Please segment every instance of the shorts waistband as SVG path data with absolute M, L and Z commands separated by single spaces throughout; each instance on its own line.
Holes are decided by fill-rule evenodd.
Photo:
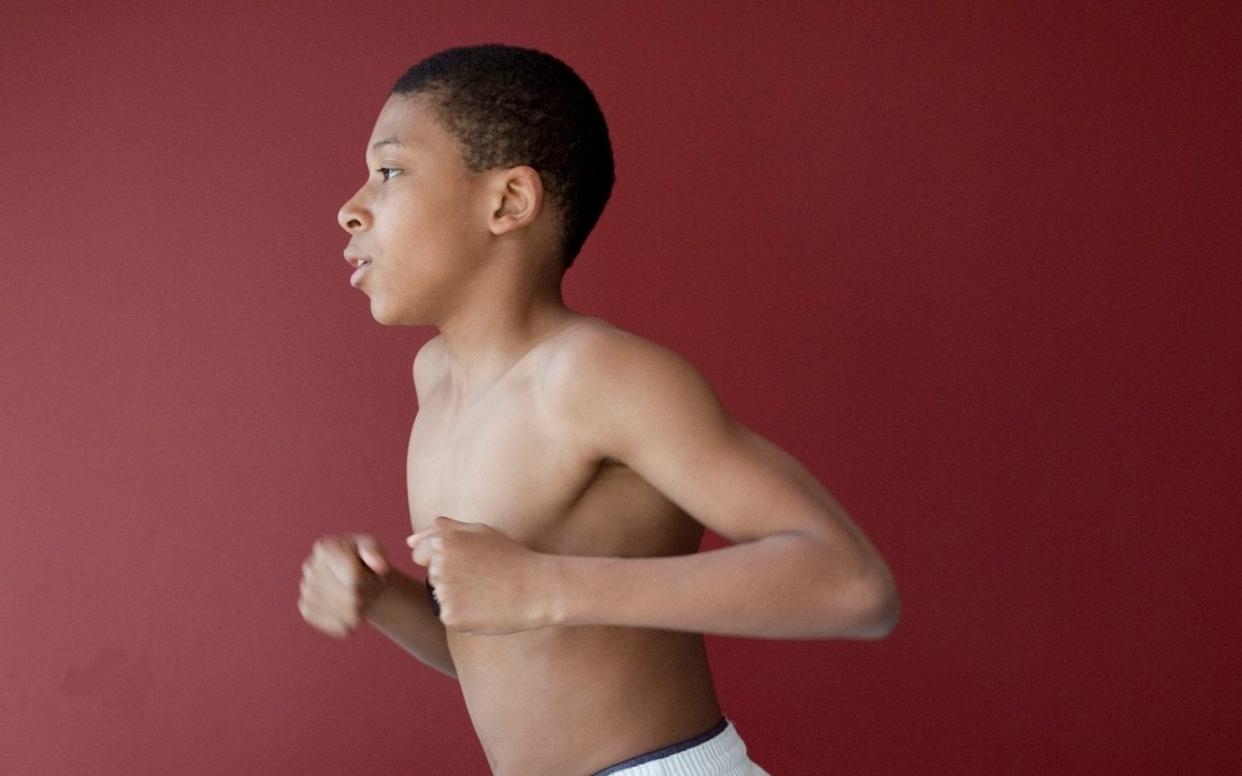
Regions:
M 726 730 L 729 724 L 726 718 L 722 717 L 712 728 L 688 739 L 670 745 L 623 761 L 596 772 L 590 776 L 605 776 L 652 761 L 668 757 L 678 753 L 705 743 L 718 736 Z

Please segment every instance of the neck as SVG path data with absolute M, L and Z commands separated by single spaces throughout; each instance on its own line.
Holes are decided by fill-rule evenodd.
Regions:
M 454 395 L 460 397 L 491 384 L 501 377 L 530 350 L 576 318 L 577 314 L 564 305 L 559 283 L 545 280 L 525 289 L 503 282 L 493 283 L 479 289 L 438 326 L 449 357 L 449 377 Z

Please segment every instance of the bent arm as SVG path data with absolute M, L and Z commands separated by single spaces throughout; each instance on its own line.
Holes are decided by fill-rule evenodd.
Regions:
M 719 549 L 685 556 L 637 558 L 546 556 L 555 625 L 609 625 L 656 628 L 757 638 L 814 639 L 832 638 L 879 639 L 891 632 L 899 617 L 900 605 L 892 579 L 882 561 L 878 564 L 854 550 L 840 550 L 816 536 L 790 531 Z
M 425 584 L 392 568 L 386 576 L 387 584 L 381 593 L 369 603 L 364 613 L 364 619 L 379 631 L 423 663 L 455 679 L 455 667 L 448 647 L 444 625 L 432 610 L 430 598 Z
M 552 417 L 560 418 L 565 436 L 594 459 L 611 458 L 625 464 L 694 519 L 732 543 L 732 547 L 687 556 L 642 558 L 548 557 L 556 617 L 564 624 L 612 624 L 771 638 L 883 638 L 899 619 L 900 605 L 892 575 L 878 551 L 827 489 L 794 456 L 729 416 L 704 377 L 681 355 L 627 334 L 608 333 L 559 352 L 548 369 L 543 391 Z

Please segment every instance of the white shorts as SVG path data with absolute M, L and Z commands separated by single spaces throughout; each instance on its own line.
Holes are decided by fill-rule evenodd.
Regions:
M 713 729 L 685 741 L 626 760 L 597 772 L 591 776 L 769 776 L 769 774 L 748 758 L 746 747 L 732 723 L 723 718 Z

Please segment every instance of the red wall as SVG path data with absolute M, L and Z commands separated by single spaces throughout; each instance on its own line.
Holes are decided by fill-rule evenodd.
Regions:
M 1239 13 L 1235 5 L 970 4 L 650 3 L 417 4 L 355 3 L 208 4 L 192 12 L 157 3 L 4 4 L 0 13 L 0 272 L 0 772 L 15 774 L 482 774 L 485 764 L 454 683 L 416 664 L 372 630 L 342 643 L 312 632 L 295 608 L 301 561 L 323 532 L 374 531 L 407 570 L 403 458 L 413 412 L 410 360 L 432 329 L 382 329 L 348 279 L 336 209 L 366 176 L 362 149 L 391 82 L 418 58 L 453 44 L 500 41 L 545 48 L 572 64 L 598 95 L 614 137 L 619 180 L 612 201 L 565 284 L 569 304 L 678 350 L 700 367 L 734 415 L 799 457 L 873 538 L 895 572 L 906 609 L 896 632 L 882 643 L 709 640 L 722 698 L 756 759 L 775 774 L 990 774 L 1223 772 L 1237 766 L 1239 485 Z

